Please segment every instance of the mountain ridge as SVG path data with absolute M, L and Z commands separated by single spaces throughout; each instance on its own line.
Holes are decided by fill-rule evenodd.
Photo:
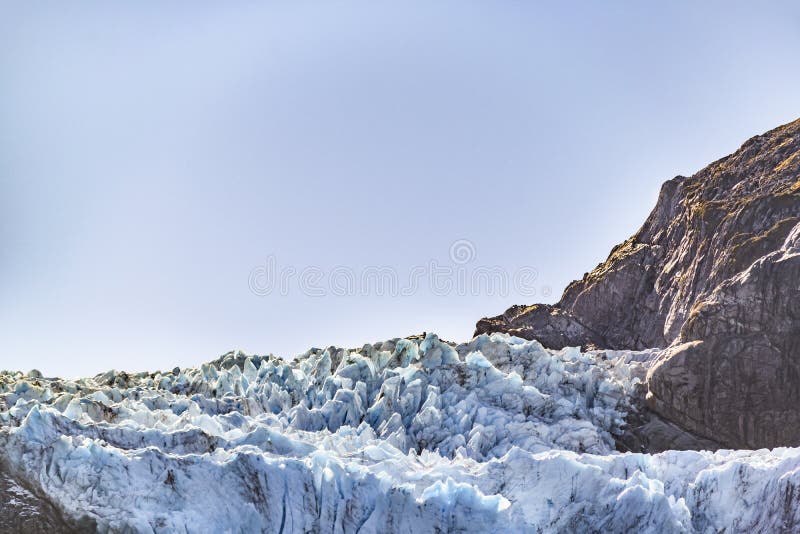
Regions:
M 800 382 L 795 360 L 800 361 L 800 313 L 793 307 L 800 278 L 800 256 L 794 256 L 792 236 L 800 232 L 800 118 L 748 140 L 735 152 L 717 160 L 691 176 L 678 176 L 663 183 L 656 205 L 637 233 L 613 248 L 606 260 L 567 287 L 556 305 L 514 306 L 499 316 L 478 320 L 475 333 L 503 332 L 541 341 L 545 346 L 556 349 L 571 345 L 634 350 L 656 347 L 665 348 L 661 364 L 652 370 L 648 380 L 648 403 L 655 412 L 707 438 L 720 439 L 728 446 L 744 447 L 800 444 L 800 412 L 785 399 L 800 400 L 794 392 Z M 783 424 L 799 430 L 776 431 Z M 705 362 L 699 368 L 686 362 Z M 738 304 L 731 292 L 741 295 Z M 766 416 L 771 423 L 758 422 Z M 765 390 L 754 391 L 755 384 Z

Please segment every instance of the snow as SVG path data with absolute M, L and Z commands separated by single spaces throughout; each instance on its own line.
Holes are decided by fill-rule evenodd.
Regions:
M 657 352 L 546 350 L 539 343 L 503 335 L 481 336 L 455 347 L 429 333 L 423 340 L 397 339 L 356 349 L 313 349 L 291 361 L 236 352 L 196 368 L 137 374 L 110 371 L 92 378 L 66 380 L 6 372 L 0 375 L 0 452 L 8 472 L 54 502 L 69 517 L 92 521 L 99 532 L 434 532 L 577 532 L 588 531 L 691 532 L 797 530 L 800 526 L 800 448 L 768 451 L 668 452 L 652 455 L 615 452 L 615 438 L 620 436 L 641 392 L 643 377 Z

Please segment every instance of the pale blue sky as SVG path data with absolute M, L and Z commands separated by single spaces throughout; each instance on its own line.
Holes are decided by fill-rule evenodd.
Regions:
M 477 318 L 498 313 L 513 303 L 557 300 L 564 285 L 604 259 L 612 245 L 634 233 L 652 207 L 661 182 L 677 174 L 689 174 L 737 148 L 747 138 L 800 116 L 800 11 L 797 3 L 673 2 L 425 2 L 106 2 L 0 3 L 0 368 L 39 368 L 47 374 L 86 375 L 110 368 L 139 370 L 198 364 L 232 348 L 291 356 L 311 346 L 352 345 L 429 330 L 453 340 L 469 339 Z M 295 288 L 286 295 L 257 296 L 247 287 L 251 272 L 272 254 L 281 266 L 362 269 L 367 266 L 392 266 L 402 274 L 433 259 L 446 265 L 451 242 L 470 239 L 478 254 L 470 266 L 536 267 L 536 290 L 553 289 L 549 298 L 483 294 L 442 297 L 425 288 L 403 298 L 373 295 L 310 297 Z

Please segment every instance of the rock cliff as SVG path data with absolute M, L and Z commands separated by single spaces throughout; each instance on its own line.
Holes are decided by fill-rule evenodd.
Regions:
M 569 345 L 591 345 L 613 349 L 665 348 L 648 376 L 647 403 L 656 413 L 693 432 L 731 447 L 752 448 L 800 444 L 800 189 L 800 119 L 748 140 L 740 149 L 689 177 L 678 176 L 663 185 L 655 208 L 638 232 L 612 250 L 608 258 L 580 280 L 570 283 L 556 306 L 514 306 L 502 315 L 478 321 L 476 333 L 507 332 L 557 348 Z

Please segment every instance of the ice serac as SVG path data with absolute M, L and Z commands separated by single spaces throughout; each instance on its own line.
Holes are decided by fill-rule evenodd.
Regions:
M 90 379 L 63 380 L 34 373 L 0 373 L 0 499 L 0 526 L 12 531 L 55 532 L 70 531 L 153 533 L 181 532 L 356 533 L 487 532 L 641 532 L 796 531 L 800 526 L 800 449 L 702 452 L 672 451 L 654 455 L 614 451 L 637 407 L 638 393 L 658 351 L 613 351 L 547 350 L 537 342 L 496 334 L 454 346 L 429 333 L 424 339 L 395 339 L 354 349 L 313 349 L 291 361 L 233 352 L 199 367 L 152 373 L 107 372 Z
M 54 520 L 103 532 L 399 532 L 520 530 L 530 521 L 517 511 L 523 503 L 510 502 L 496 479 L 507 454 L 539 454 L 554 449 L 605 454 L 614 451 L 616 438 L 624 432 L 625 420 L 655 352 L 610 353 L 603 358 L 573 349 L 550 352 L 537 343 L 504 336 L 483 336 L 456 347 L 429 333 L 423 340 L 396 339 L 352 350 L 333 347 L 311 350 L 289 363 L 279 358 L 230 353 L 198 368 L 138 374 L 111 371 L 90 379 L 68 380 L 43 378 L 39 373 L 0 373 L 0 457 L 4 461 L 0 487 L 6 502 L 0 520 L 13 531 L 23 518 L 34 531 L 46 531 Z
M 727 446 L 756 448 L 800 444 L 800 316 L 798 294 L 800 283 L 796 237 L 800 229 L 800 119 L 748 140 L 738 151 L 712 164 L 691 177 L 678 177 L 664 183 L 655 208 L 637 234 L 614 248 L 606 261 L 567 287 L 558 304 L 543 314 L 538 306 L 515 307 L 499 317 L 479 320 L 476 333 L 511 332 L 528 339 L 540 339 L 545 346 L 588 345 L 616 349 L 665 348 L 648 379 L 648 403 L 658 414 L 699 435 L 720 440 Z
M 454 347 L 429 334 L 424 340 L 396 339 L 352 350 L 333 347 L 312 350 L 292 361 L 233 353 L 198 368 L 139 374 L 109 372 L 93 378 L 68 381 L 18 373 L 0 373 L 0 451 L 7 474 L 15 480 L 15 495 L 42 501 L 69 521 L 102 532 L 551 532 L 625 532 L 792 531 L 800 527 L 800 450 L 796 449 L 749 452 L 669 452 L 657 455 L 614 453 L 615 441 L 624 435 L 644 378 L 658 356 L 657 351 L 547 351 L 539 343 L 501 335 L 485 336 Z

